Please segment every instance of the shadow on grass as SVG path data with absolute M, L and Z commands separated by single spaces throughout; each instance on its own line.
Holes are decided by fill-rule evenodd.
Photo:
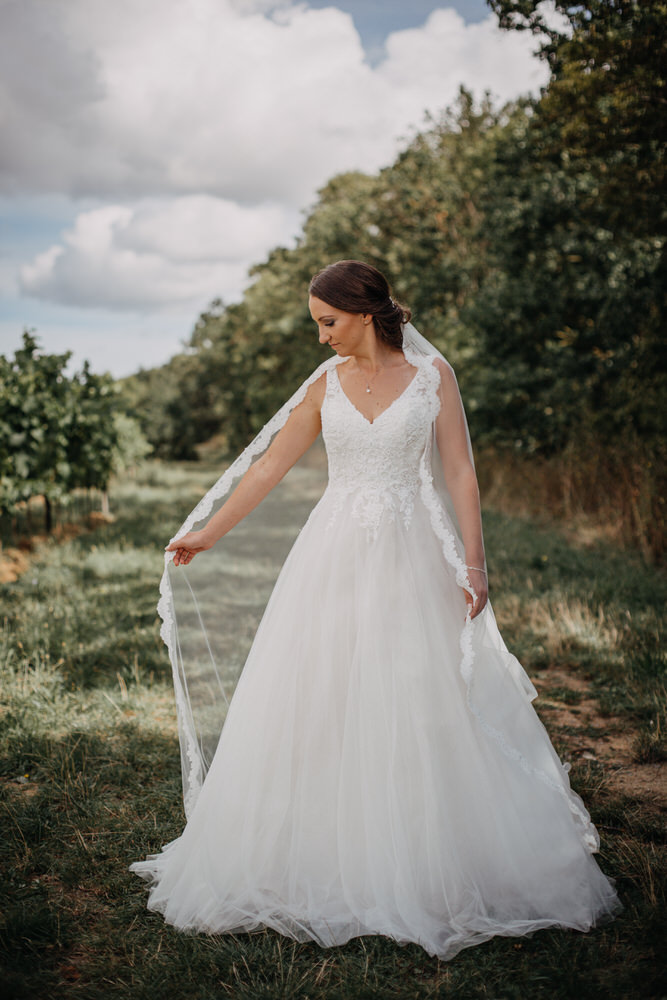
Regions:
M 615 922 L 585 934 L 553 928 L 523 939 L 499 938 L 465 951 L 446 964 L 430 958 L 415 944 L 404 947 L 379 936 L 352 940 L 345 946 L 325 950 L 309 944 L 297 944 L 269 931 L 248 935 L 212 937 L 179 934 L 146 909 L 145 884 L 127 871 L 128 865 L 181 833 L 183 821 L 175 740 L 127 721 L 101 732 L 72 732 L 63 738 L 5 736 L 5 779 L 0 783 L 2 827 L 0 859 L 8 875 L 1 894 L 0 956 L 10 996 L 32 998 L 67 996 L 98 998 L 108 995 L 138 998 L 268 997 L 324 998 L 447 997 L 590 998 L 659 996 L 664 919 L 664 863 L 646 828 L 610 805 L 603 819 L 619 826 L 606 837 L 601 865 L 616 876 L 626 910 Z M 23 785 L 6 778 L 16 774 L 30 776 Z
M 179 934 L 146 909 L 146 886 L 126 868 L 180 834 L 183 826 L 178 746 L 174 731 L 168 659 L 160 639 L 155 608 L 163 545 L 216 474 L 190 466 L 153 468 L 137 483 L 123 483 L 112 500 L 116 522 L 45 553 L 16 585 L 1 590 L 7 623 L 0 642 L 4 706 L 0 721 L 0 862 L 5 875 L 0 892 L 0 958 L 6 997 L 37 999 L 62 997 L 191 1000 L 279 998 L 471 998 L 577 1000 L 660 997 L 667 994 L 661 963 L 666 926 L 664 822 L 633 800 L 608 795 L 600 766 L 577 761 L 570 775 L 602 833 L 601 867 L 616 880 L 626 909 L 615 922 L 584 934 L 554 928 L 522 939 L 497 938 L 442 963 L 428 957 L 417 945 L 400 946 L 379 936 L 352 940 L 345 946 L 328 950 L 287 940 L 270 931 L 249 935 L 210 937 Z M 604 547 L 581 549 L 568 544 L 557 530 L 489 513 L 485 519 L 492 592 L 507 641 L 530 672 L 563 664 L 589 678 L 613 712 L 622 712 L 632 726 L 658 713 L 662 648 L 657 624 L 667 595 L 664 577 L 627 555 Z M 308 509 L 305 504 L 282 512 L 285 525 Z
M 2 821 L 0 864 L 7 874 L 0 891 L 0 951 L 3 971 L 18 985 L 25 978 L 27 996 L 47 995 L 37 990 L 52 988 L 57 969 L 71 949 L 84 949 L 93 923 L 114 918 L 116 906 L 125 907 L 132 896 L 140 908 L 144 898 L 127 871 L 127 866 L 164 837 L 177 836 L 183 824 L 177 751 L 174 740 L 159 733 L 147 733 L 131 722 L 105 731 L 71 732 L 60 738 L 4 731 L 0 791 L 0 814 Z

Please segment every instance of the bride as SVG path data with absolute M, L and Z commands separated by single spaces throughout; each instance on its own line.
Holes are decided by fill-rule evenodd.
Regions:
M 148 905 L 177 928 L 215 933 L 251 931 L 269 927 L 293 938 L 332 947 L 359 935 L 383 934 L 399 942 L 416 942 L 442 960 L 496 935 L 525 935 L 550 925 L 587 931 L 622 910 L 613 882 L 596 864 L 599 836 L 531 704 L 537 691 L 498 633 L 488 593 L 478 490 L 464 410 L 452 366 L 411 326 L 409 312 L 393 300 L 384 275 L 366 263 L 340 260 L 319 272 L 310 283 L 309 307 L 321 341 L 335 352 L 304 383 L 200 502 L 167 549 L 160 610 L 173 667 L 181 743 L 187 823 L 180 838 L 130 868 L 151 883 Z M 322 433 L 328 456 L 328 485 L 299 533 L 276 581 L 224 719 L 224 629 L 216 642 L 220 596 L 242 561 L 225 536 L 262 501 Z M 225 629 L 241 629 L 241 617 Z

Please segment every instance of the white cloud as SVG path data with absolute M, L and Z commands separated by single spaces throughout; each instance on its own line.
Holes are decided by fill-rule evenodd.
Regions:
M 187 196 L 170 200 L 148 200 L 133 206 L 109 205 L 79 214 L 72 229 L 65 232 L 62 243 L 49 248 L 20 270 L 21 289 L 28 295 L 62 304 L 74 304 L 85 307 L 135 310 L 188 302 L 202 306 L 214 297 L 235 298 L 245 282 L 248 266 L 261 259 L 270 248 L 289 239 L 296 229 L 296 219 L 277 205 L 243 207 L 208 196 Z
M 545 79 L 544 67 L 533 58 L 526 43 L 530 36 L 517 32 L 499 32 L 494 18 L 490 17 L 479 23 L 467 25 L 455 10 L 441 9 L 432 12 L 423 27 L 390 34 L 386 42 L 387 58 L 376 70 L 394 96 L 396 112 L 400 119 L 417 122 L 423 110 L 436 111 L 450 103 L 462 81 L 478 96 L 486 89 L 490 90 L 496 101 L 507 101 L 528 90 L 537 91 Z
M 557 9 L 554 0 L 543 0 L 538 5 L 537 9 L 547 27 L 548 28 L 566 36 L 571 37 L 573 30 L 572 24 L 568 17 L 567 17 Z M 518 16 L 516 20 L 521 20 Z
M 193 195 L 174 199 L 168 202 L 155 200 L 144 202 L 129 222 L 124 234 L 123 243 L 138 250 L 161 252 L 173 261 L 234 260 L 240 258 L 254 260 L 263 255 L 271 246 L 296 234 L 299 218 L 275 203 L 248 207 L 207 195 Z
M 4 0 L 1 9 L 5 27 L 0 44 L 1 104 L 5 138 L 0 181 L 5 190 L 57 190 L 112 199 L 203 192 L 242 201 L 276 199 L 300 206 L 331 174 L 349 168 L 375 169 L 393 157 L 398 137 L 420 121 L 424 110 L 438 111 L 455 97 L 459 82 L 509 98 L 544 81 L 547 71 L 530 56 L 536 41 L 526 32 L 500 32 L 492 15 L 479 24 L 468 25 L 452 10 L 435 11 L 423 27 L 395 33 L 388 38 L 387 58 L 374 69 L 368 65 L 351 16 L 333 7 L 314 10 L 302 5 L 249 3 L 215 0 Z
M 334 6 L 317 10 L 289 0 L 32 0 L 0 0 L 0 119 L 4 136 L 0 156 L 0 192 L 41 195 L 57 192 L 98 205 L 80 212 L 63 236 L 19 269 L 23 295 L 61 304 L 127 310 L 162 310 L 190 303 L 202 306 L 215 295 L 234 301 L 245 287 L 247 266 L 263 258 L 272 245 L 289 242 L 299 227 L 299 211 L 312 202 L 316 189 L 337 172 L 350 169 L 372 171 L 393 160 L 402 137 L 453 100 L 462 82 L 478 96 L 488 88 L 501 101 L 538 88 L 547 80 L 547 69 L 532 56 L 537 41 L 527 32 L 500 32 L 494 16 L 468 26 L 454 10 L 435 10 L 422 27 L 390 34 L 382 62 L 369 66 L 351 16 Z

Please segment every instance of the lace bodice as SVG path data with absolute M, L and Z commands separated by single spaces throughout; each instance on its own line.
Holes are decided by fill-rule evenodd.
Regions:
M 433 423 L 439 408 L 439 373 L 430 360 L 410 355 L 406 358 L 417 369 L 411 381 L 399 396 L 371 422 L 355 407 L 342 388 L 338 375 L 339 365 L 328 370 L 325 398 L 322 409 L 322 431 L 329 463 L 329 482 L 326 494 L 328 501 L 334 500 L 332 522 L 347 499 L 352 498 L 352 513 L 372 534 L 376 534 L 384 518 L 393 520 L 400 515 L 408 527 L 420 485 L 420 461 L 430 444 Z

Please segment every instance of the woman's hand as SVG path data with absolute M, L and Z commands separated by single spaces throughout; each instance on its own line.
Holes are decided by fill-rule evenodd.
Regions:
M 486 604 L 488 599 L 488 587 L 487 576 L 485 572 L 479 569 L 467 567 L 468 575 L 473 588 L 477 596 L 475 600 L 467 590 L 463 590 L 467 606 L 470 611 L 470 616 L 472 620 L 482 611 Z
M 212 543 L 204 530 L 192 531 L 177 539 L 170 543 L 165 549 L 166 552 L 172 551 L 175 553 L 173 562 L 176 566 L 190 563 L 195 555 L 212 547 Z

